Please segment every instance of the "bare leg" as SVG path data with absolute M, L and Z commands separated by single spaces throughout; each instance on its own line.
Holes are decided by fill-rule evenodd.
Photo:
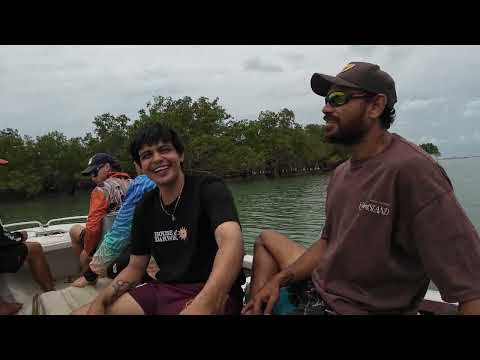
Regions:
M 106 314 L 109 315 L 144 315 L 144 311 L 140 306 L 133 298 L 130 294 L 126 293 L 119 298 L 111 305 L 107 307 Z M 86 315 L 90 307 L 91 303 L 89 303 L 77 309 L 72 312 L 71 315 Z
M 255 244 L 252 268 L 252 278 L 250 288 L 250 297 L 254 296 L 265 284 L 271 277 L 298 259 L 306 250 L 303 246 L 289 239 L 285 236 L 275 231 L 269 230 L 265 230 L 260 233 L 256 240 Z
M 90 261 L 91 261 L 91 257 L 82 258 L 81 254 L 83 250 L 83 245 L 80 237 L 81 233 L 84 228 L 82 225 L 76 224 L 71 227 L 69 233 L 71 240 L 72 248 L 75 254 L 79 257 L 80 265 L 79 272 L 82 273 L 88 270 Z
M 106 315 L 145 315 L 144 311 L 131 295 L 127 292 L 121 296 L 111 305 L 107 308 Z
M 2 300 L 4 299 L 0 298 L 0 315 L 12 315 L 16 313 L 21 309 L 22 305 L 21 303 L 8 303 Z
M 80 257 L 79 262 L 80 260 L 80 270 L 82 274 L 89 269 L 89 265 L 92 259 L 93 258 L 89 256 L 84 258 Z
M 76 224 L 71 227 L 69 232 L 71 240 L 73 252 L 78 256 L 79 256 L 83 249 L 83 247 L 80 241 L 80 235 L 84 227 L 78 224 Z
M 71 314 L 72 315 L 86 315 L 90 307 L 91 303 L 92 302 L 90 302 L 74 310 Z
M 41 287 L 43 291 L 50 291 L 55 290 L 53 278 L 42 247 L 39 243 L 35 242 L 25 242 L 28 249 L 28 254 L 26 259 L 28 262 L 33 276 L 36 281 Z

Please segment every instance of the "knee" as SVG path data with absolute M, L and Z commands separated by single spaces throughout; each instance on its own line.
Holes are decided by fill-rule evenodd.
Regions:
M 80 235 L 83 229 L 84 228 L 80 225 L 75 225 L 70 228 L 69 233 L 71 240 L 72 243 L 78 243 L 80 239 Z
M 71 315 L 87 315 L 88 310 L 90 306 L 90 302 L 89 304 L 87 304 L 78 308 L 71 312 Z
M 263 235 L 262 237 L 263 232 L 262 232 L 256 237 L 255 242 L 255 247 L 262 246 L 263 246 L 263 241 L 264 243 Z
M 255 241 L 255 245 L 258 246 L 267 246 L 271 239 L 273 234 L 275 234 L 275 232 L 271 230 L 263 230 L 257 237 Z

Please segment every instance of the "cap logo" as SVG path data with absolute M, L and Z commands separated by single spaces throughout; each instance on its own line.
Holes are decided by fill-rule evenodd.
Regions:
M 87 166 L 90 166 L 92 164 L 93 160 L 94 157 L 91 157 L 88 162 Z
M 348 64 L 342 69 L 341 73 L 342 73 L 351 69 L 357 65 L 355 64 L 350 63 Z

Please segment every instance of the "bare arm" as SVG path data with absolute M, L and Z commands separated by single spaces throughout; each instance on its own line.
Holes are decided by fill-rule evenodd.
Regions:
M 480 315 L 480 299 L 475 299 L 477 300 L 473 300 L 465 302 L 460 304 L 459 309 L 459 314 L 464 315 Z
M 105 308 L 114 302 L 127 291 L 135 286 L 140 282 L 142 278 L 150 258 L 149 256 L 139 256 L 131 255 L 128 266 L 112 281 L 110 285 L 106 288 L 95 298 L 87 314 L 105 314 Z
M 274 278 L 278 283 L 280 287 L 285 286 L 293 282 L 306 279 L 311 276 L 314 269 L 318 266 L 319 260 L 323 255 L 327 247 L 327 241 L 322 238 L 317 241 L 301 256 L 293 263 L 277 274 Z
M 185 314 L 212 314 L 221 313 L 229 292 L 241 269 L 243 261 L 244 250 L 241 230 L 239 224 L 233 221 L 229 221 L 223 223 L 216 228 L 215 233 L 215 237 L 218 245 L 218 249 L 210 275 L 204 287 L 196 297 L 188 308 L 181 313 Z

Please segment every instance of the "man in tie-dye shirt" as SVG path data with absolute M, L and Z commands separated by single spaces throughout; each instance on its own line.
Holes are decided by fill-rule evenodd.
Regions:
M 93 283 L 97 280 L 98 275 L 105 276 L 114 277 L 128 264 L 129 256 L 128 249 L 130 242 L 131 225 L 136 204 L 142 199 L 144 194 L 155 188 L 155 183 L 146 176 L 142 174 L 141 169 L 135 164 L 138 175 L 128 188 L 121 208 L 117 215 L 110 231 L 104 236 L 103 240 L 93 256 L 89 266 L 91 267 L 84 273 L 85 274 L 72 284 L 77 287 L 83 287 L 89 283 Z M 155 268 L 155 263 L 151 263 L 150 267 L 147 271 L 153 273 Z

